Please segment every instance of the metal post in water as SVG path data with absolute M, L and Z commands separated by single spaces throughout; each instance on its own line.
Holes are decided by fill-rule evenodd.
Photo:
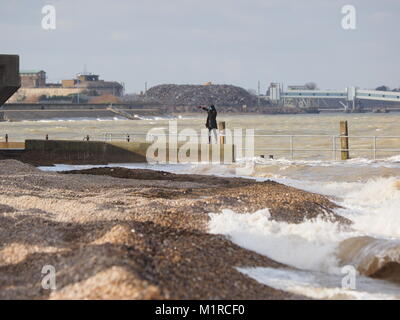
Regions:
M 224 144 L 226 143 L 226 139 L 225 134 L 226 125 L 225 121 L 222 121 L 218 123 L 218 125 L 220 136 L 220 144 Z
M 341 139 L 340 137 L 341 145 L 341 159 L 343 160 L 347 160 L 350 158 L 349 155 L 349 146 L 348 127 L 348 122 L 346 121 L 340 121 L 340 133 Z
M 8 143 L 8 134 L 5 134 L 5 142 Z
M 377 138 L 375 135 L 373 138 L 373 148 L 374 156 L 374 160 L 376 160 L 377 148 Z
M 333 136 L 332 139 L 333 156 L 333 160 L 336 161 L 336 136 Z
M 293 161 L 294 157 L 294 147 L 293 136 L 290 136 L 290 144 L 291 158 Z

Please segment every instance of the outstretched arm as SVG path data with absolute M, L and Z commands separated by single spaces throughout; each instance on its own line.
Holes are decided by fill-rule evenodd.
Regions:
M 208 108 L 206 107 L 198 106 L 198 108 L 205 110 L 203 111 L 208 111 Z

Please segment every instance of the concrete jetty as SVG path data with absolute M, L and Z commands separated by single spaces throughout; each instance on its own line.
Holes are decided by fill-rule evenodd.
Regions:
M 180 143 L 171 147 L 167 144 L 159 146 L 146 142 L 109 141 L 88 141 L 66 140 L 26 140 L 23 149 L 21 143 L 13 149 L 0 149 L 0 158 L 7 159 L 16 159 L 36 165 L 69 164 L 97 164 L 120 163 L 183 163 L 178 160 L 184 158 L 186 162 L 205 162 L 230 163 L 235 162 L 235 147 L 231 144 L 188 144 Z M 163 153 L 165 157 L 160 156 Z

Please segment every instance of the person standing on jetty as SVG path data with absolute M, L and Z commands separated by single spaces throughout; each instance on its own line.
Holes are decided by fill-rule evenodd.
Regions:
M 211 134 L 213 134 L 215 139 L 215 143 L 218 143 L 217 136 L 217 123 L 216 119 L 217 117 L 217 113 L 216 109 L 214 105 L 209 106 L 208 108 L 200 106 L 197 108 L 200 108 L 208 112 L 208 114 L 206 122 L 206 127 L 208 128 L 209 132 L 209 137 L 208 135 L 209 140 L 209 144 L 211 144 Z

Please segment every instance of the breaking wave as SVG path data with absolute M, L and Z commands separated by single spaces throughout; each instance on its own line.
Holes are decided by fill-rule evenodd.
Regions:
M 339 244 L 337 256 L 344 265 L 354 265 L 360 273 L 366 276 L 389 280 L 395 282 L 400 283 L 400 240 L 392 240 L 378 239 L 366 236 L 359 236 L 361 237 L 350 238 L 343 241 Z
M 320 219 L 315 219 L 295 225 L 271 220 L 268 209 L 249 214 L 236 213 L 229 210 L 210 214 L 209 232 L 226 235 L 234 242 L 241 246 L 259 253 L 292 267 L 312 274 L 315 280 L 300 284 L 297 276 L 289 275 L 283 276 L 282 273 L 295 271 L 282 270 L 278 273 L 259 269 L 255 270 L 245 268 L 241 271 L 265 284 L 284 290 L 313 297 L 362 299 L 383 298 L 400 298 L 400 177 L 375 177 L 366 181 L 344 182 L 323 182 L 316 180 L 301 181 L 280 177 L 273 180 L 305 190 L 330 196 L 341 207 L 335 212 L 354 222 L 348 227 Z M 358 283 L 365 285 L 351 294 L 341 289 L 342 267 L 352 265 L 358 273 Z
M 314 298 L 345 299 L 400 299 L 400 240 L 396 239 L 379 239 L 363 235 L 359 231 L 320 219 L 316 219 L 298 224 L 293 224 L 271 220 L 268 208 L 251 214 L 236 213 L 230 210 L 224 210 L 218 214 L 210 213 L 209 232 L 215 234 L 223 234 L 236 244 L 294 268 L 290 269 L 248 268 L 240 268 L 240 271 L 270 286 L 298 294 L 302 294 Z M 343 266 L 353 266 L 358 273 L 357 284 L 357 290 L 351 291 L 342 288 Z

